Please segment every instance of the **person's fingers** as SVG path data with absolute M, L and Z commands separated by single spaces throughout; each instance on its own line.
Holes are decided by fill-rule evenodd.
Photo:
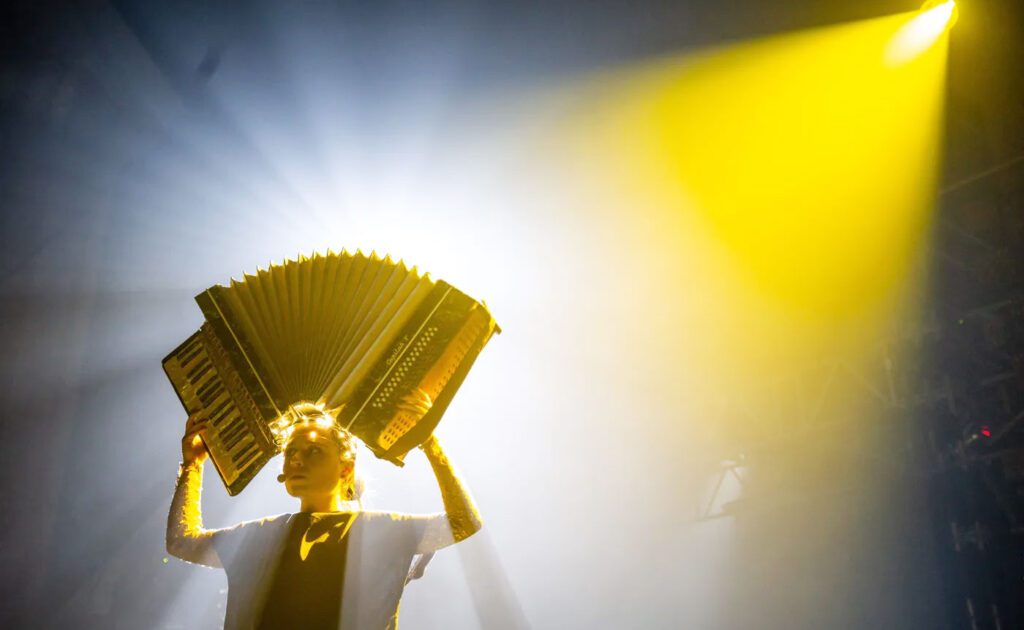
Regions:
M 414 393 L 425 405 L 430 406 L 432 402 L 431 396 L 425 391 L 420 388 L 415 388 Z
M 184 433 L 182 440 L 182 444 L 191 447 L 199 447 L 206 429 L 205 425 L 204 426 L 194 427 Z
M 424 415 L 432 408 L 432 402 L 427 394 L 417 387 L 413 392 L 407 394 L 401 398 L 398 407 L 408 412 L 420 415 Z
M 206 418 L 190 417 L 188 422 L 186 423 L 185 432 L 187 434 L 205 430 L 208 426 L 208 422 Z
M 401 399 L 412 404 L 420 404 L 429 407 L 432 403 L 431 397 L 425 391 L 420 388 L 415 388 Z
M 411 414 L 421 415 L 425 415 L 429 411 L 429 407 L 427 407 L 421 404 L 416 404 L 404 403 L 398 405 L 398 408 L 403 411 L 407 412 Z

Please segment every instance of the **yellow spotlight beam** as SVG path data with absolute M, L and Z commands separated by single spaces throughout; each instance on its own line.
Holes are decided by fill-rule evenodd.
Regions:
M 562 207 L 579 207 L 579 223 L 614 246 L 614 265 L 604 277 L 626 278 L 637 303 L 613 303 L 621 322 L 640 321 L 629 340 L 638 364 L 664 367 L 665 374 L 700 366 L 690 377 L 742 396 L 768 376 L 777 377 L 816 356 L 868 352 L 895 327 L 913 318 L 924 287 L 921 271 L 928 241 L 939 159 L 947 38 L 940 33 L 931 44 L 895 65 L 885 59 L 892 41 L 922 14 L 914 12 L 751 41 L 695 54 L 670 57 L 602 74 L 551 95 L 556 120 L 547 108 L 542 150 L 568 193 Z
M 891 39 L 886 49 L 886 62 L 891 65 L 897 65 L 913 59 L 934 45 L 941 35 L 949 30 L 955 23 L 958 17 L 958 8 L 954 0 L 948 0 L 944 2 L 927 2 L 918 16 L 905 23 Z
M 660 227 L 643 245 L 678 252 L 692 246 L 698 232 L 730 255 L 735 269 L 763 297 L 824 318 L 877 306 L 906 275 L 926 232 L 936 175 L 946 46 L 933 44 L 897 65 L 888 64 L 885 53 L 909 25 L 948 9 L 945 4 L 920 15 L 912 13 L 770 38 L 697 55 L 673 58 L 601 77 L 589 87 L 586 112 L 570 123 L 568 133 L 590 164 L 591 185 L 601 188 L 607 203 L 629 206 Z

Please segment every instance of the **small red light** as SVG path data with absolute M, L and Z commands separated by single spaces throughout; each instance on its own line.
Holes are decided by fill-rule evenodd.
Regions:
M 980 432 L 985 438 L 991 437 L 991 433 L 990 429 L 986 426 L 987 427 L 982 427 Z

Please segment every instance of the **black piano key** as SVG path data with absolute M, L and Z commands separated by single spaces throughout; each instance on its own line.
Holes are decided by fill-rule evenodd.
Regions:
M 189 383 L 197 393 L 204 387 L 208 385 L 210 381 L 217 378 L 217 373 L 213 368 L 213 364 L 211 363 L 205 366 L 201 372 L 197 374 L 195 379 L 189 380 Z
M 221 433 L 221 438 L 224 444 L 229 450 L 234 447 L 238 439 L 249 432 L 244 419 L 240 416 L 233 420 L 228 428 Z
M 247 460 L 254 450 L 258 450 L 256 441 L 252 440 L 244 445 L 242 448 L 237 449 L 231 453 L 231 458 L 239 470 L 243 469 Z
M 197 374 L 197 378 L 189 380 L 189 383 L 197 393 L 201 391 L 211 383 L 211 381 L 217 379 L 217 373 L 211 362 L 203 369 L 201 374 Z
M 228 416 L 226 424 L 219 430 L 219 436 L 222 442 L 226 443 L 232 439 L 237 432 L 244 428 L 244 423 L 240 414 L 235 413 Z
M 210 364 L 207 368 L 202 378 L 198 378 L 190 383 L 198 396 L 206 388 L 213 386 L 214 382 L 220 380 L 217 376 L 217 371 L 213 369 L 213 364 Z
M 217 423 L 222 425 L 217 428 L 218 436 L 223 440 L 224 436 L 236 426 L 241 419 L 240 411 L 233 407 L 230 412 L 227 414 Z
M 210 403 L 223 391 L 224 387 L 223 383 L 220 378 L 214 376 L 196 391 L 196 396 L 203 402 L 203 406 L 208 408 Z
M 220 396 L 223 392 L 223 385 L 218 385 L 208 391 L 204 396 L 199 398 L 201 404 L 203 409 L 207 410 L 211 408 L 214 402 L 219 400 Z
M 201 355 L 206 357 L 202 343 L 197 339 L 195 343 L 180 354 L 178 360 L 179 364 L 183 369 L 187 369 L 190 363 L 197 357 Z
M 209 358 L 210 357 L 204 355 L 202 360 L 198 362 L 187 371 L 186 377 L 189 382 L 194 384 L 200 381 L 206 373 L 212 366 L 212 363 Z
M 208 417 L 211 422 L 215 426 L 231 411 L 235 408 L 232 405 L 233 399 L 228 395 L 224 395 L 221 402 L 209 412 Z
M 253 442 L 253 449 L 248 452 L 244 457 L 242 457 L 237 465 L 238 471 L 245 471 L 257 461 L 258 461 L 262 453 L 262 452 L 259 448 L 255 448 L 256 444 L 257 443 Z
M 182 357 L 194 351 L 198 347 L 202 347 L 202 342 L 201 335 L 195 334 L 188 339 L 187 341 L 180 349 L 177 353 L 177 357 Z
M 239 428 L 230 439 L 225 442 L 225 446 L 230 450 L 234 448 L 246 435 L 251 435 L 244 423 L 240 423 Z
M 258 449 L 251 452 L 245 459 L 242 463 L 238 465 L 239 472 L 247 471 L 248 468 L 258 460 L 261 453 L 262 452 Z

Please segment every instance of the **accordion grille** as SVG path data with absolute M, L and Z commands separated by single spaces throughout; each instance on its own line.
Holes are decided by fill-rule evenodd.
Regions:
M 439 331 L 437 326 L 428 327 L 421 340 L 414 344 L 387 382 L 381 394 L 370 403 L 375 410 L 385 410 L 388 399 L 418 388 L 429 395 L 432 401 L 437 399 L 448 384 L 474 345 L 485 332 L 489 317 L 481 310 L 471 314 L 466 323 L 454 336 L 448 344 L 442 347 L 434 346 L 430 343 Z M 399 409 L 385 424 L 377 439 L 378 446 L 385 450 L 392 448 L 396 442 L 415 427 L 418 419 Z

